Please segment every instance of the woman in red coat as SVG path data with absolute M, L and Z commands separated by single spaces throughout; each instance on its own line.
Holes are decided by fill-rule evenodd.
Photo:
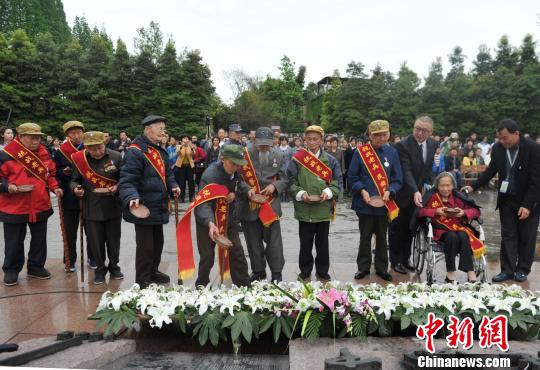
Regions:
M 24 242 L 27 226 L 30 228 L 31 238 L 27 266 L 28 276 L 40 279 L 49 279 L 51 275 L 44 267 L 47 254 L 46 236 L 47 230 L 47 219 L 53 214 L 50 197 L 50 191 L 54 191 L 58 197 L 62 196 L 62 192 L 55 178 L 56 167 L 44 145 L 41 144 L 41 128 L 35 123 L 24 123 L 17 128 L 18 137 L 3 149 L 0 153 L 0 221 L 4 223 L 5 256 L 3 265 L 4 275 L 4 285 L 9 286 L 17 284 L 18 276 L 24 264 Z
M 460 254 L 458 270 L 466 272 L 469 282 L 476 282 L 476 277 L 473 264 L 473 255 L 479 256 L 486 250 L 482 243 L 467 225 L 471 221 L 480 216 L 480 209 L 472 200 L 456 190 L 456 180 L 450 172 L 444 172 L 435 177 L 434 187 L 424 195 L 423 206 L 418 213 L 418 217 L 429 217 L 433 220 L 434 235 L 433 239 L 443 243 L 447 270 L 446 282 L 453 283 L 456 278 L 455 256 Z
M 195 171 L 195 184 L 197 188 L 197 190 L 201 190 L 199 188 L 200 181 L 203 173 L 206 168 L 206 154 L 207 154 L 199 145 L 199 143 L 200 142 L 196 141 L 192 143 L 195 151 L 194 155 Z

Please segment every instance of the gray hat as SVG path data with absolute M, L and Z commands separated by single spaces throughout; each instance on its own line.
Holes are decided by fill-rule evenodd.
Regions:
M 150 115 L 146 117 L 141 122 L 143 127 L 157 122 L 162 122 L 166 123 L 167 121 L 165 117 L 154 115 Z
M 238 124 L 230 124 L 228 128 L 228 131 L 239 132 L 243 131 L 240 125 Z
M 273 146 L 273 140 L 274 134 L 272 130 L 268 127 L 260 127 L 256 130 L 255 137 L 255 145 L 264 145 Z

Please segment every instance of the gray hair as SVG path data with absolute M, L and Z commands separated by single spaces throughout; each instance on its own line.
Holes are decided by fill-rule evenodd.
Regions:
M 417 121 L 428 123 L 432 125 L 433 127 L 433 119 L 431 117 L 427 116 L 421 116 L 416 118 L 415 122 L 419 122 Z
M 434 180 L 433 185 L 437 190 L 439 185 L 439 184 L 442 179 L 445 178 L 451 178 L 454 190 L 455 189 L 457 188 L 457 183 L 455 178 L 453 174 L 449 172 L 442 172 L 436 176 Z

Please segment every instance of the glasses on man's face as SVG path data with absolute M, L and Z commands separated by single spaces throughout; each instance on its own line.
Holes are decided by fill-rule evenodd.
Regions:
M 428 134 L 432 131 L 429 129 L 423 128 L 418 126 L 414 126 L 414 129 L 416 132 Z

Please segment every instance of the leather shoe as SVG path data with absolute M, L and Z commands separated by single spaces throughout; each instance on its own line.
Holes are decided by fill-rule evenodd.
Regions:
M 395 272 L 402 274 L 407 274 L 407 271 L 406 271 L 404 266 L 400 263 L 396 264 L 392 264 L 391 267 Z
M 354 279 L 358 280 L 363 278 L 369 275 L 369 271 L 357 271 L 354 276 Z
M 402 264 L 407 270 L 414 271 L 416 270 L 414 266 L 409 262 Z
M 311 280 L 311 273 L 301 273 L 298 275 L 298 279 L 304 282 L 310 282 Z
M 392 277 L 388 272 L 384 271 L 377 271 L 376 274 L 377 275 L 381 278 L 386 281 L 391 281 L 392 279 Z
M 156 270 L 152 275 L 151 278 L 151 282 L 154 282 L 158 284 L 166 284 L 170 282 L 170 277 L 167 275 L 161 272 Z
M 512 275 L 501 272 L 492 278 L 492 281 L 495 282 L 502 282 L 507 280 L 511 280 L 513 277 Z
M 265 280 L 266 278 L 266 272 L 253 272 L 250 276 L 250 282 Z
M 282 282 L 282 274 L 280 273 L 272 273 L 271 278 L 271 282 L 275 282 L 277 283 Z
M 527 275 L 523 272 L 519 271 L 515 273 L 514 280 L 518 282 L 523 282 L 527 280 Z
M 318 273 L 317 271 L 316 276 L 316 278 L 323 283 L 331 281 L 331 276 L 327 273 Z

